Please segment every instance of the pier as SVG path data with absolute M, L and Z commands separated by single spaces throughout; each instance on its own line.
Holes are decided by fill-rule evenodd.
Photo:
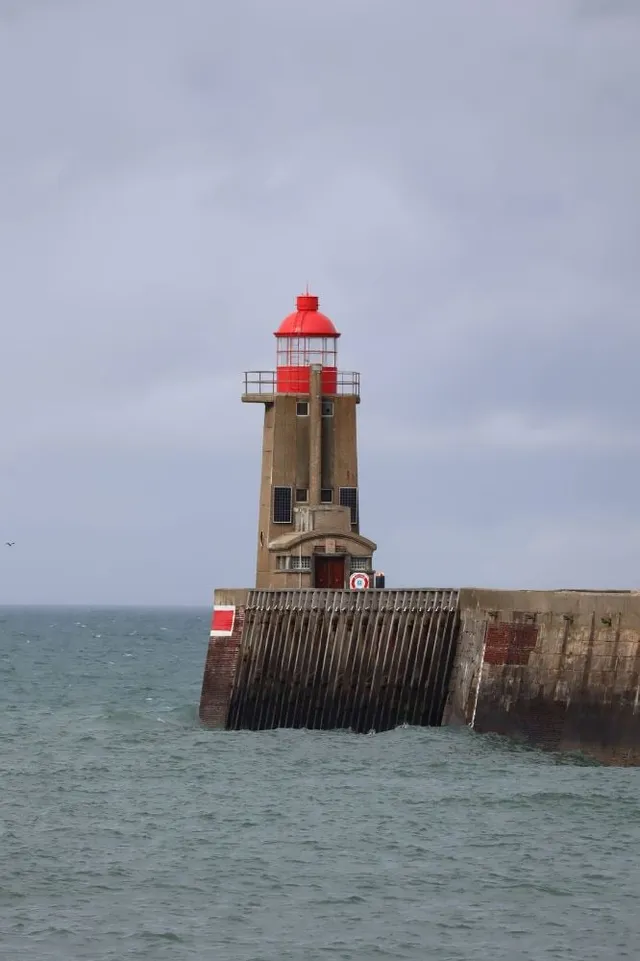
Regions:
M 200 701 L 200 720 L 211 728 L 261 730 L 282 727 L 317 729 L 349 729 L 357 733 L 381 732 L 403 724 L 423 726 L 465 725 L 478 733 L 500 733 L 530 745 L 552 750 L 579 751 L 607 764 L 632 765 L 640 764 L 640 596 L 639 592 L 438 590 L 348 590 L 217 590 Z

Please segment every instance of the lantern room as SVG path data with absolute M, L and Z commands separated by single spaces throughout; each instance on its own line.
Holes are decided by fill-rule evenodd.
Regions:
M 293 393 L 308 394 L 310 390 L 310 366 L 322 365 L 322 394 L 335 394 L 337 390 L 337 340 L 340 335 L 331 320 L 319 310 L 319 300 L 317 296 L 307 293 L 297 297 L 296 310 L 285 318 L 276 332 L 277 354 L 276 389 L 278 393 Z

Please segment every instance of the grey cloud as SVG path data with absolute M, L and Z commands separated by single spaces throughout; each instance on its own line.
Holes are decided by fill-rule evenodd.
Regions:
M 95 1 L 0 5 L 0 304 L 3 350 L 0 480 L 3 525 L 21 548 L 17 559 L 0 556 L 1 600 L 208 602 L 213 585 L 252 581 L 262 411 L 239 403 L 242 370 L 274 365 L 273 331 L 308 280 L 341 330 L 341 365 L 362 370 L 361 442 L 363 530 L 381 544 L 379 562 L 393 583 L 450 583 L 631 582 L 640 566 L 635 523 L 639 458 L 636 396 L 640 67 L 636 21 L 625 4 L 531 4 L 352 0 L 244 2 Z M 406 490 L 416 499 L 407 516 Z
M 578 16 L 587 19 L 601 20 L 614 19 L 638 19 L 640 11 L 635 0 L 577 0 L 576 9 Z

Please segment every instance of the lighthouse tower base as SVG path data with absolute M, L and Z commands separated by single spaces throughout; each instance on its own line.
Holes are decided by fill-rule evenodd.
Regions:
M 404 724 L 423 726 L 460 723 L 478 732 L 495 732 L 546 749 L 583 752 L 607 764 L 640 765 L 640 713 L 638 691 L 640 663 L 640 593 L 625 591 L 499 591 L 466 589 L 280 590 L 217 590 L 198 714 L 202 723 L 211 728 L 260 730 L 282 727 L 317 729 L 350 729 L 356 732 L 383 731 Z

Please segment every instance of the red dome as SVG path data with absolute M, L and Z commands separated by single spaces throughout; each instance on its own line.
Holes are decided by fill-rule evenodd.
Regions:
M 317 296 L 309 294 L 297 296 L 297 310 L 286 317 L 276 332 L 274 336 L 309 336 L 332 337 L 336 338 L 340 336 L 333 323 L 329 318 L 318 310 L 319 300 Z

